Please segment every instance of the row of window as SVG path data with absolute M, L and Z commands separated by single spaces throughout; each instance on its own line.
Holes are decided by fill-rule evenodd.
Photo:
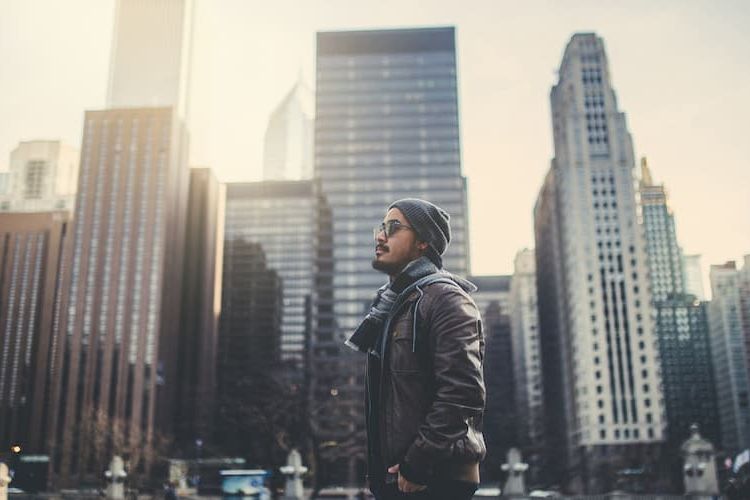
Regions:
M 396 66 L 364 67 L 352 68 L 348 67 L 336 69 L 321 69 L 317 71 L 317 85 L 327 81 L 332 81 L 365 79 L 412 79 L 432 77 L 443 77 L 447 75 L 454 76 L 456 75 L 455 65 L 451 64 L 441 64 L 439 65 L 407 66 Z
M 376 67 L 380 66 L 385 67 L 396 67 L 400 66 L 407 67 L 451 64 L 455 67 L 455 53 L 451 51 L 439 52 L 424 53 L 380 54 L 338 55 L 319 55 L 317 62 L 317 66 L 318 70 L 324 70 L 338 68 Z
M 387 104 L 397 105 L 401 104 L 410 103 L 457 102 L 457 92 L 454 90 L 446 90 L 442 91 L 432 89 L 419 91 L 412 90 L 393 92 L 384 92 L 360 94 L 355 95 L 348 93 L 336 93 L 320 94 L 316 95 L 316 104 L 318 112 L 330 106 L 341 105 L 345 104 L 350 105 Z

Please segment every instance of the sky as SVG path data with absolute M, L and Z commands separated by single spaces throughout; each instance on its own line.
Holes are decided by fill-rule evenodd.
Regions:
M 646 155 L 656 182 L 665 182 L 675 214 L 679 241 L 687 254 L 703 254 L 703 268 L 750 254 L 750 63 L 750 1 L 657 0 L 618 2 L 606 0 L 505 1 L 501 0 L 365 0 L 198 0 L 195 33 L 196 56 L 191 123 L 191 164 L 211 167 L 222 181 L 260 180 L 263 138 L 269 115 L 299 77 L 314 85 L 315 31 L 434 26 L 456 26 L 462 165 L 468 179 L 472 274 L 511 274 L 516 251 L 533 245 L 533 205 L 553 154 L 548 96 L 566 44 L 574 32 L 592 31 L 605 38 L 613 84 L 634 141 L 636 158 Z M 84 110 L 104 108 L 113 18 L 114 0 L 0 0 L 0 170 L 6 169 L 10 153 L 20 140 L 58 139 L 80 148 Z

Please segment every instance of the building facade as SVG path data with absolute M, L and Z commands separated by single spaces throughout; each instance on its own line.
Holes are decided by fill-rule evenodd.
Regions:
M 194 0 L 167 0 L 156 2 L 149 0 L 116 0 L 115 5 L 113 39 L 110 59 L 109 82 L 107 92 L 107 108 L 143 107 L 173 107 L 178 118 L 187 121 L 190 105 L 190 92 L 193 46 Z
M 0 317 L 0 446 L 5 451 L 16 445 L 26 454 L 45 454 L 50 433 L 47 424 L 52 407 L 50 403 L 54 372 L 50 367 L 57 346 L 54 334 L 58 327 L 60 315 L 61 267 L 65 260 L 65 251 L 69 250 L 70 216 L 69 212 L 40 212 L 36 213 L 12 213 L 0 214 Z
M 75 217 L 71 236 L 73 248 L 65 270 L 64 307 L 58 334 L 54 376 L 59 385 L 54 395 L 55 411 L 51 417 L 53 480 L 57 487 L 75 484 L 99 474 L 105 457 L 114 452 L 131 454 L 131 473 L 148 470 L 155 436 L 156 404 L 174 384 L 172 367 L 168 366 L 178 333 L 188 172 L 184 162 L 184 129 L 171 108 L 130 108 L 119 110 L 90 111 L 86 113 Z
M 516 254 L 514 261 L 514 271 L 510 293 L 510 306 L 515 394 L 518 416 L 519 445 L 524 453 L 524 458 L 530 465 L 530 480 L 537 480 L 541 467 L 544 430 L 544 415 L 543 386 L 541 366 L 541 349 L 539 335 L 539 326 L 537 306 L 536 269 L 534 250 L 524 249 Z
M 269 427 L 260 428 L 258 414 L 266 412 L 268 424 L 279 417 L 271 404 L 274 400 L 270 391 L 277 389 L 272 383 L 282 375 L 280 368 L 280 344 L 283 304 L 282 279 L 277 271 L 269 268 L 262 244 L 238 238 L 225 241 L 222 286 L 222 310 L 220 320 L 217 367 L 217 409 L 214 441 L 224 456 L 240 456 L 256 463 L 268 464 L 271 457 L 270 450 L 260 450 L 258 444 L 274 437 Z
M 315 185 L 312 181 L 265 181 L 253 183 L 231 183 L 227 185 L 227 198 L 225 239 L 227 243 L 238 241 L 259 245 L 264 252 L 268 268 L 277 272 L 281 281 L 283 304 L 280 335 L 277 340 L 280 361 L 289 365 L 290 374 L 296 373 L 300 381 L 303 376 L 306 359 L 306 349 L 311 333 L 312 319 L 312 305 L 315 282 L 317 226 L 317 201 Z M 225 266 L 231 273 L 230 261 L 225 261 Z
M 478 290 L 472 294 L 482 317 L 485 342 L 484 377 L 486 392 L 486 405 L 483 420 L 483 431 L 487 448 L 487 455 L 482 465 L 482 480 L 497 481 L 501 479 L 501 466 L 505 461 L 508 449 L 518 445 L 517 435 L 518 423 L 517 404 L 515 398 L 515 382 L 510 319 L 510 298 L 511 276 L 472 276 L 468 279 L 477 286 Z
M 0 190 L 0 212 L 12 212 L 73 211 L 75 198 L 79 165 L 79 151 L 58 141 L 22 141 L 11 153 L 9 170 L 6 174 L 6 186 Z
M 672 454 L 676 454 L 679 447 L 691 434 L 691 424 L 699 424 L 703 436 L 718 443 L 719 433 L 706 308 L 695 296 L 686 293 L 684 259 L 677 239 L 674 217 L 669 206 L 665 185 L 654 183 L 647 161 L 644 157 L 641 161 L 640 197 L 653 309 L 656 314 L 656 336 L 658 340 L 667 424 L 667 436 Z
M 691 435 L 690 429 L 692 424 L 698 424 L 702 435 L 713 443 L 719 444 L 720 432 L 707 312 L 708 303 L 699 301 L 695 296 L 684 294 L 673 296 L 656 304 L 656 327 L 659 345 L 667 422 L 667 437 L 675 449 Z
M 175 358 L 174 429 L 175 444 L 182 453 L 192 452 L 194 445 L 200 453 L 200 443 L 209 438 L 212 432 L 216 398 L 216 386 L 218 326 L 221 303 L 221 282 L 222 274 L 225 191 L 209 168 L 191 168 L 190 175 L 186 229 L 182 296 L 181 325 L 173 354 Z
M 312 91 L 300 80 L 276 108 L 271 115 L 264 140 L 263 180 L 310 180 L 313 175 L 313 147 L 314 125 L 313 113 L 314 109 Z
M 726 453 L 733 454 L 750 447 L 750 363 L 748 345 L 750 341 L 750 325 L 748 321 L 750 309 L 750 271 L 750 256 L 746 256 L 743 270 L 739 270 L 734 260 L 722 265 L 711 265 L 710 276 L 712 299 L 709 305 L 709 321 L 716 393 L 721 431 L 721 446 Z
M 668 204 L 667 192 L 663 184 L 655 184 L 649 167 L 646 158 L 641 158 L 641 176 L 639 188 L 642 216 L 642 223 L 644 229 L 652 299 L 656 303 L 665 300 L 671 295 L 685 293 L 683 256 L 677 240 L 674 217 Z
M 335 322 L 331 347 L 319 350 L 317 363 L 333 367 L 330 373 L 316 383 L 321 401 L 332 389 L 338 396 L 337 410 L 320 419 L 321 433 L 346 451 L 335 460 L 339 478 L 358 485 L 364 476 L 365 446 L 363 404 L 364 358 L 344 347 L 344 341 L 366 313 L 376 290 L 386 278 L 371 268 L 374 249 L 372 227 L 381 221 L 390 203 L 402 197 L 424 197 L 451 213 L 452 240 L 444 257 L 446 268 L 464 276 L 469 268 L 466 185 L 461 169 L 457 90 L 455 37 L 454 28 L 415 29 L 317 33 L 317 56 L 315 144 L 315 171 L 331 209 L 333 242 L 333 312 Z
M 683 266 L 685 273 L 685 289 L 686 293 L 696 296 L 697 299 L 702 301 L 706 300 L 701 259 L 701 255 L 697 254 L 692 255 L 683 255 Z
M 559 72 L 559 80 L 550 92 L 555 156 L 538 197 L 535 210 L 537 284 L 546 414 L 546 434 L 551 466 L 548 477 L 563 484 L 568 491 L 599 492 L 613 490 L 618 470 L 654 462 L 664 437 L 664 413 L 644 240 L 637 219 L 633 149 L 624 114 L 619 110 L 611 81 L 603 40 L 591 32 L 573 35 L 565 50 Z

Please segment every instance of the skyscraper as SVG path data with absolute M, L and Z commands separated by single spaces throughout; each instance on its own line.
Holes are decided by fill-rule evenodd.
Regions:
M 482 317 L 485 342 L 484 377 L 486 392 L 486 406 L 483 418 L 483 429 L 488 453 L 482 465 L 482 480 L 496 481 L 501 478 L 501 466 L 505 461 L 508 449 L 513 446 L 517 446 L 517 405 L 515 399 L 516 382 L 514 376 L 514 370 L 510 320 L 510 300 L 511 276 L 472 276 L 468 279 L 477 286 L 478 290 L 472 294 Z
M 683 265 L 685 273 L 685 286 L 686 292 L 695 296 L 700 300 L 706 300 L 702 268 L 701 259 L 701 255 L 683 255 Z
M 51 410 L 50 395 L 55 373 L 50 362 L 58 346 L 54 336 L 59 324 L 60 310 L 61 267 L 65 261 L 64 254 L 69 247 L 70 214 L 66 212 L 41 212 L 37 213 L 0 213 L 0 238 L 4 243 L 0 248 L 0 367 L 0 446 L 4 451 L 18 445 L 26 454 L 42 454 L 46 452 L 46 443 L 49 436 L 48 419 Z
M 161 359 L 174 344 L 179 325 L 179 316 L 187 177 L 182 138 L 183 128 L 171 108 L 132 108 L 86 112 L 74 226 L 71 261 L 66 267 L 64 302 L 59 333 L 55 377 L 59 383 L 55 401 L 57 409 L 51 420 L 54 470 L 57 487 L 76 483 L 99 475 L 107 454 L 130 452 L 134 471 L 139 460 L 148 467 L 155 430 L 157 394 L 175 381 L 163 377 L 170 372 Z
M 348 450 L 337 459 L 338 477 L 357 484 L 364 475 L 365 444 L 362 396 L 363 388 L 364 358 L 342 346 L 345 340 L 365 314 L 377 289 L 386 278 L 370 268 L 374 246 L 371 227 L 381 221 L 390 202 L 403 197 L 422 197 L 446 209 L 451 215 L 452 240 L 445 256 L 446 268 L 464 276 L 469 268 L 466 191 L 466 183 L 461 171 L 456 73 L 455 33 L 453 28 L 414 29 L 317 33 L 316 121 L 315 126 L 315 170 L 331 208 L 333 244 L 333 280 L 335 331 L 331 347 L 321 351 L 317 363 L 332 367 L 330 374 L 317 382 L 321 397 L 334 390 L 338 399 L 335 412 L 327 416 L 321 432 L 331 441 Z
M 530 479 L 534 481 L 539 479 L 539 468 L 542 451 L 544 427 L 544 410 L 541 362 L 541 352 L 538 321 L 535 255 L 533 250 L 523 249 L 516 254 L 514 261 L 514 270 L 510 293 L 510 307 L 515 395 L 518 417 L 519 444 L 524 452 L 524 458 L 530 465 Z
M 189 114 L 194 5 L 192 0 L 116 0 L 107 98 L 107 108 L 140 107 L 173 107 L 178 118 L 185 120 Z
M 219 314 L 221 305 L 221 287 L 223 248 L 224 210 L 224 189 L 209 168 L 191 168 L 187 213 L 180 330 L 176 342 L 169 350 L 174 357 L 175 373 L 167 378 L 174 380 L 176 387 L 174 393 L 174 424 L 176 444 L 184 451 L 193 449 L 196 440 L 205 440 L 210 437 L 215 409 L 218 329 Z
M 663 184 L 658 185 L 654 183 L 646 158 L 641 158 L 641 164 L 640 195 L 648 265 L 650 273 L 652 299 L 655 303 L 664 300 L 672 294 L 685 293 L 684 274 L 682 253 L 677 240 L 674 217 L 668 205 L 666 189 Z
M 717 400 L 721 428 L 722 448 L 728 453 L 738 452 L 750 447 L 750 359 L 748 346 L 750 337 L 750 256 L 746 256 L 743 270 L 738 270 L 735 262 L 731 261 L 721 265 L 712 265 L 710 269 L 710 277 L 712 297 L 709 307 L 709 321 Z
M 57 382 L 51 426 L 52 479 L 59 488 L 96 478 L 113 453 L 128 454 L 130 477 L 134 479 L 149 471 L 155 457 L 155 444 L 172 431 L 174 409 L 176 361 L 172 353 L 179 330 L 188 179 L 187 158 L 187 131 L 183 121 L 187 118 L 192 38 L 192 2 L 188 0 L 117 0 L 115 10 L 107 105 L 109 109 L 86 112 L 78 183 L 71 258 L 65 277 L 67 287 L 55 362 Z
M 624 115 L 618 108 L 602 39 L 592 33 L 575 33 L 565 49 L 557 83 L 550 92 L 555 155 L 535 205 L 536 263 L 547 425 L 547 443 L 554 468 L 549 471 L 550 479 L 563 482 L 571 491 L 609 491 L 619 469 L 653 461 L 663 438 L 663 414 L 661 384 L 653 324 L 645 249 L 637 218 L 633 171 L 633 150 Z
M 265 256 L 268 268 L 278 273 L 281 281 L 283 304 L 280 334 L 276 340 L 280 360 L 288 365 L 289 373 L 301 382 L 304 377 L 307 344 L 309 340 L 312 321 L 312 303 L 314 294 L 316 259 L 315 253 L 317 234 L 316 220 L 317 214 L 317 197 L 314 183 L 310 181 L 266 181 L 250 183 L 231 183 L 227 185 L 227 198 L 225 239 L 228 245 L 232 242 L 239 241 L 260 246 Z M 224 261 L 226 271 L 232 273 L 231 267 L 238 257 Z
M 4 190 L 0 190 L 0 211 L 19 212 L 35 212 L 61 210 L 73 211 L 77 182 L 79 163 L 79 151 L 58 141 L 47 141 L 37 140 L 21 142 L 12 152 L 10 158 L 10 168 L 7 174 L 7 185 Z
M 264 146 L 263 180 L 300 180 L 311 179 L 313 175 L 313 137 L 314 133 L 313 106 L 313 93 L 300 79 L 272 113 L 265 135 Z
M 272 384 L 280 378 L 280 339 L 283 307 L 282 279 L 277 271 L 269 268 L 262 244 L 239 238 L 234 238 L 225 242 L 222 290 L 222 310 L 220 320 L 217 367 L 217 409 L 215 439 L 222 453 L 228 456 L 241 456 L 257 463 L 269 464 L 275 445 L 257 446 L 267 442 L 273 433 L 269 425 L 262 428 L 258 425 L 258 415 L 268 423 L 279 418 L 273 404 L 273 392 L 279 392 Z
M 691 435 L 690 426 L 695 423 L 699 424 L 702 435 L 716 443 L 719 436 L 718 422 L 706 309 L 706 304 L 685 293 L 683 258 L 677 239 L 674 217 L 669 206 L 666 189 L 663 184 L 655 184 L 648 164 L 644 157 L 641 162 L 640 196 L 653 308 L 656 314 L 655 334 L 658 340 L 669 444 L 668 455 L 677 455 L 680 446 Z

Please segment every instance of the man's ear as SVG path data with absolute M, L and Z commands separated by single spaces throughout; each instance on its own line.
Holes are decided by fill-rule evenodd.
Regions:
M 429 246 L 428 243 L 424 242 L 418 242 L 417 244 L 417 248 L 421 251 L 423 252 L 426 251 L 427 247 Z

